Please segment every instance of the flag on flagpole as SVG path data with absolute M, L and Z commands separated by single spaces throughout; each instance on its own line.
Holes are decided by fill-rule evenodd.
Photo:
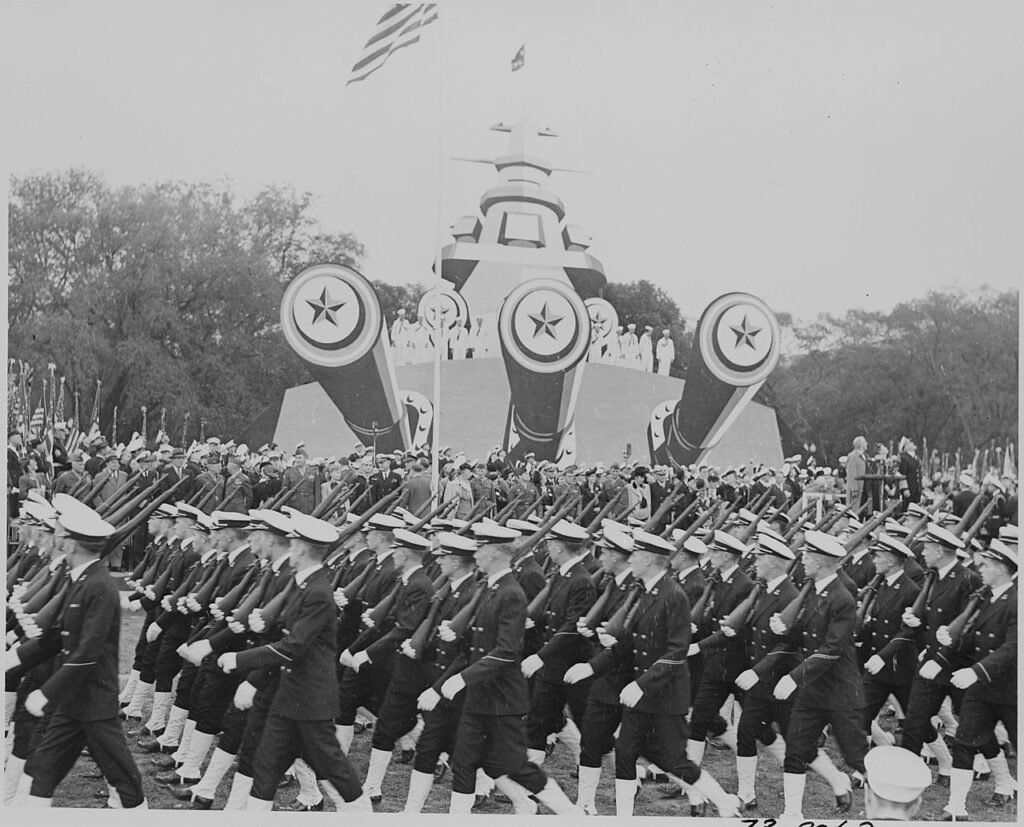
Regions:
M 525 63 L 525 43 L 519 47 L 519 48 L 511 60 L 511 71 L 515 72 L 524 67 Z
M 45 416 L 43 405 L 40 403 L 36 408 L 31 418 L 29 425 L 29 432 L 32 437 L 38 437 L 42 432 Z
M 353 66 L 347 85 L 363 80 L 383 66 L 395 51 L 418 42 L 422 28 L 437 20 L 439 12 L 435 4 L 395 4 L 378 20 L 374 33 L 367 42 L 359 59 Z

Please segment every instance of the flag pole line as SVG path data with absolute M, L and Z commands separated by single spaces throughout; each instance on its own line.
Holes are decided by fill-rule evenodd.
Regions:
M 444 155 L 444 136 L 445 112 L 444 89 L 445 84 L 444 51 L 446 24 L 446 15 L 442 14 L 438 16 L 438 125 L 437 156 L 438 170 L 437 215 L 435 245 L 435 301 L 439 303 L 443 282 L 442 274 L 444 237 L 444 201 L 443 197 L 445 160 Z M 438 506 L 440 498 L 439 459 L 440 436 L 442 417 L 441 381 L 441 349 L 446 346 L 447 334 L 438 303 L 435 315 L 437 327 L 434 333 L 433 395 L 432 441 L 431 448 L 431 476 L 433 492 L 433 508 Z

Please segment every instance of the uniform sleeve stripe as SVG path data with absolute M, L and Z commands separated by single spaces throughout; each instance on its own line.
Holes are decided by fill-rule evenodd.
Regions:
M 268 645 L 268 649 L 273 652 L 280 657 L 291 662 L 292 658 L 289 657 L 282 652 L 278 650 L 272 645 Z
M 96 665 L 98 662 L 95 661 L 91 662 L 82 663 L 76 662 L 70 662 L 62 664 L 63 666 L 74 667 L 79 667 Z
M 486 655 L 481 659 L 493 659 L 502 662 L 510 663 L 514 663 L 514 660 L 512 659 L 499 658 L 499 657 L 491 655 Z
M 838 660 L 839 658 L 838 656 L 822 654 L 823 653 L 814 653 L 809 657 L 814 658 L 819 658 L 831 660 Z

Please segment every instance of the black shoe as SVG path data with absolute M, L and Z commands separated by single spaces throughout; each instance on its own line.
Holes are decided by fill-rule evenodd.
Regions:
M 1013 802 L 1013 793 L 1006 794 L 994 792 L 989 802 L 990 806 L 1003 807 Z
M 208 810 L 212 808 L 213 801 L 214 800 L 199 796 L 194 796 L 192 799 L 192 809 L 199 810 Z
M 835 796 L 837 812 L 842 813 L 850 812 L 849 811 L 852 805 L 852 791 Z
M 749 801 L 745 801 L 741 798 L 740 800 L 741 804 L 741 810 L 751 812 L 756 811 L 757 807 L 757 799 L 755 798 Z
M 374 796 L 370 796 L 370 801 L 372 806 L 379 806 L 382 801 L 382 795 L 376 795 Z
M 490 801 L 490 796 L 486 795 L 476 795 L 473 807 L 479 807 L 485 804 Z
M 703 817 L 706 815 L 707 807 L 707 801 L 695 805 L 691 804 L 689 808 L 691 817 Z
M 154 778 L 157 783 L 168 787 L 193 785 L 199 783 L 200 778 L 187 778 L 183 777 L 176 771 L 165 772 L 157 773 Z
M 295 812 L 318 812 L 323 811 L 325 799 L 322 798 L 317 804 L 311 805 L 306 805 L 302 804 L 296 799 L 280 806 L 277 809 L 284 811 Z
M 361 734 L 365 731 L 372 730 L 373 724 L 372 722 L 365 722 L 356 721 L 353 726 L 353 731 L 355 735 Z
M 415 754 L 415 749 L 403 749 L 398 751 L 394 756 L 395 761 L 400 764 L 409 764 L 414 760 Z
M 151 730 L 144 725 L 137 734 L 144 739 L 152 738 L 155 739 L 162 735 L 165 729 L 161 728 L 156 730 Z
M 665 784 L 669 783 L 670 780 L 667 774 L 661 772 L 655 773 L 648 772 L 644 777 L 642 783 Z
M 152 765 L 159 770 L 171 770 L 176 768 L 181 765 L 173 756 L 172 754 L 160 754 L 153 757 L 151 760 Z
M 673 785 L 660 795 L 661 800 L 672 800 L 682 798 L 684 794 L 682 788 L 677 785 Z
M 942 817 L 942 821 L 947 822 L 965 822 L 970 820 L 967 815 L 959 816 L 954 816 L 946 810 L 943 810 Z
M 936 776 L 935 782 L 936 786 L 948 789 L 950 782 L 950 775 L 944 775 L 940 774 Z
M 172 796 L 180 801 L 190 801 L 194 798 L 191 784 L 181 783 L 183 784 L 169 785 L 168 789 Z
M 143 738 L 136 742 L 138 749 L 144 753 L 156 753 L 171 754 L 177 750 L 177 746 L 166 746 L 158 741 L 156 738 Z

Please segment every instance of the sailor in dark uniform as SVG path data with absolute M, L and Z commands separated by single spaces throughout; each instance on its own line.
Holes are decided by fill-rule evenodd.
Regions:
M 117 589 L 101 557 L 115 528 L 91 509 L 67 495 L 56 495 L 54 505 L 58 513 L 56 531 L 57 543 L 67 555 L 70 581 L 58 622 L 39 636 L 8 653 L 7 670 L 22 665 L 29 668 L 56 655 L 54 671 L 41 687 L 28 695 L 25 705 L 29 713 L 41 717 L 49 707 L 50 720 L 42 739 L 27 761 L 14 804 L 49 807 L 57 787 L 70 771 L 86 745 L 111 788 L 116 791 L 121 808 L 146 808 L 140 773 L 129 750 L 118 717 L 118 668 L 120 625 L 120 602 Z

